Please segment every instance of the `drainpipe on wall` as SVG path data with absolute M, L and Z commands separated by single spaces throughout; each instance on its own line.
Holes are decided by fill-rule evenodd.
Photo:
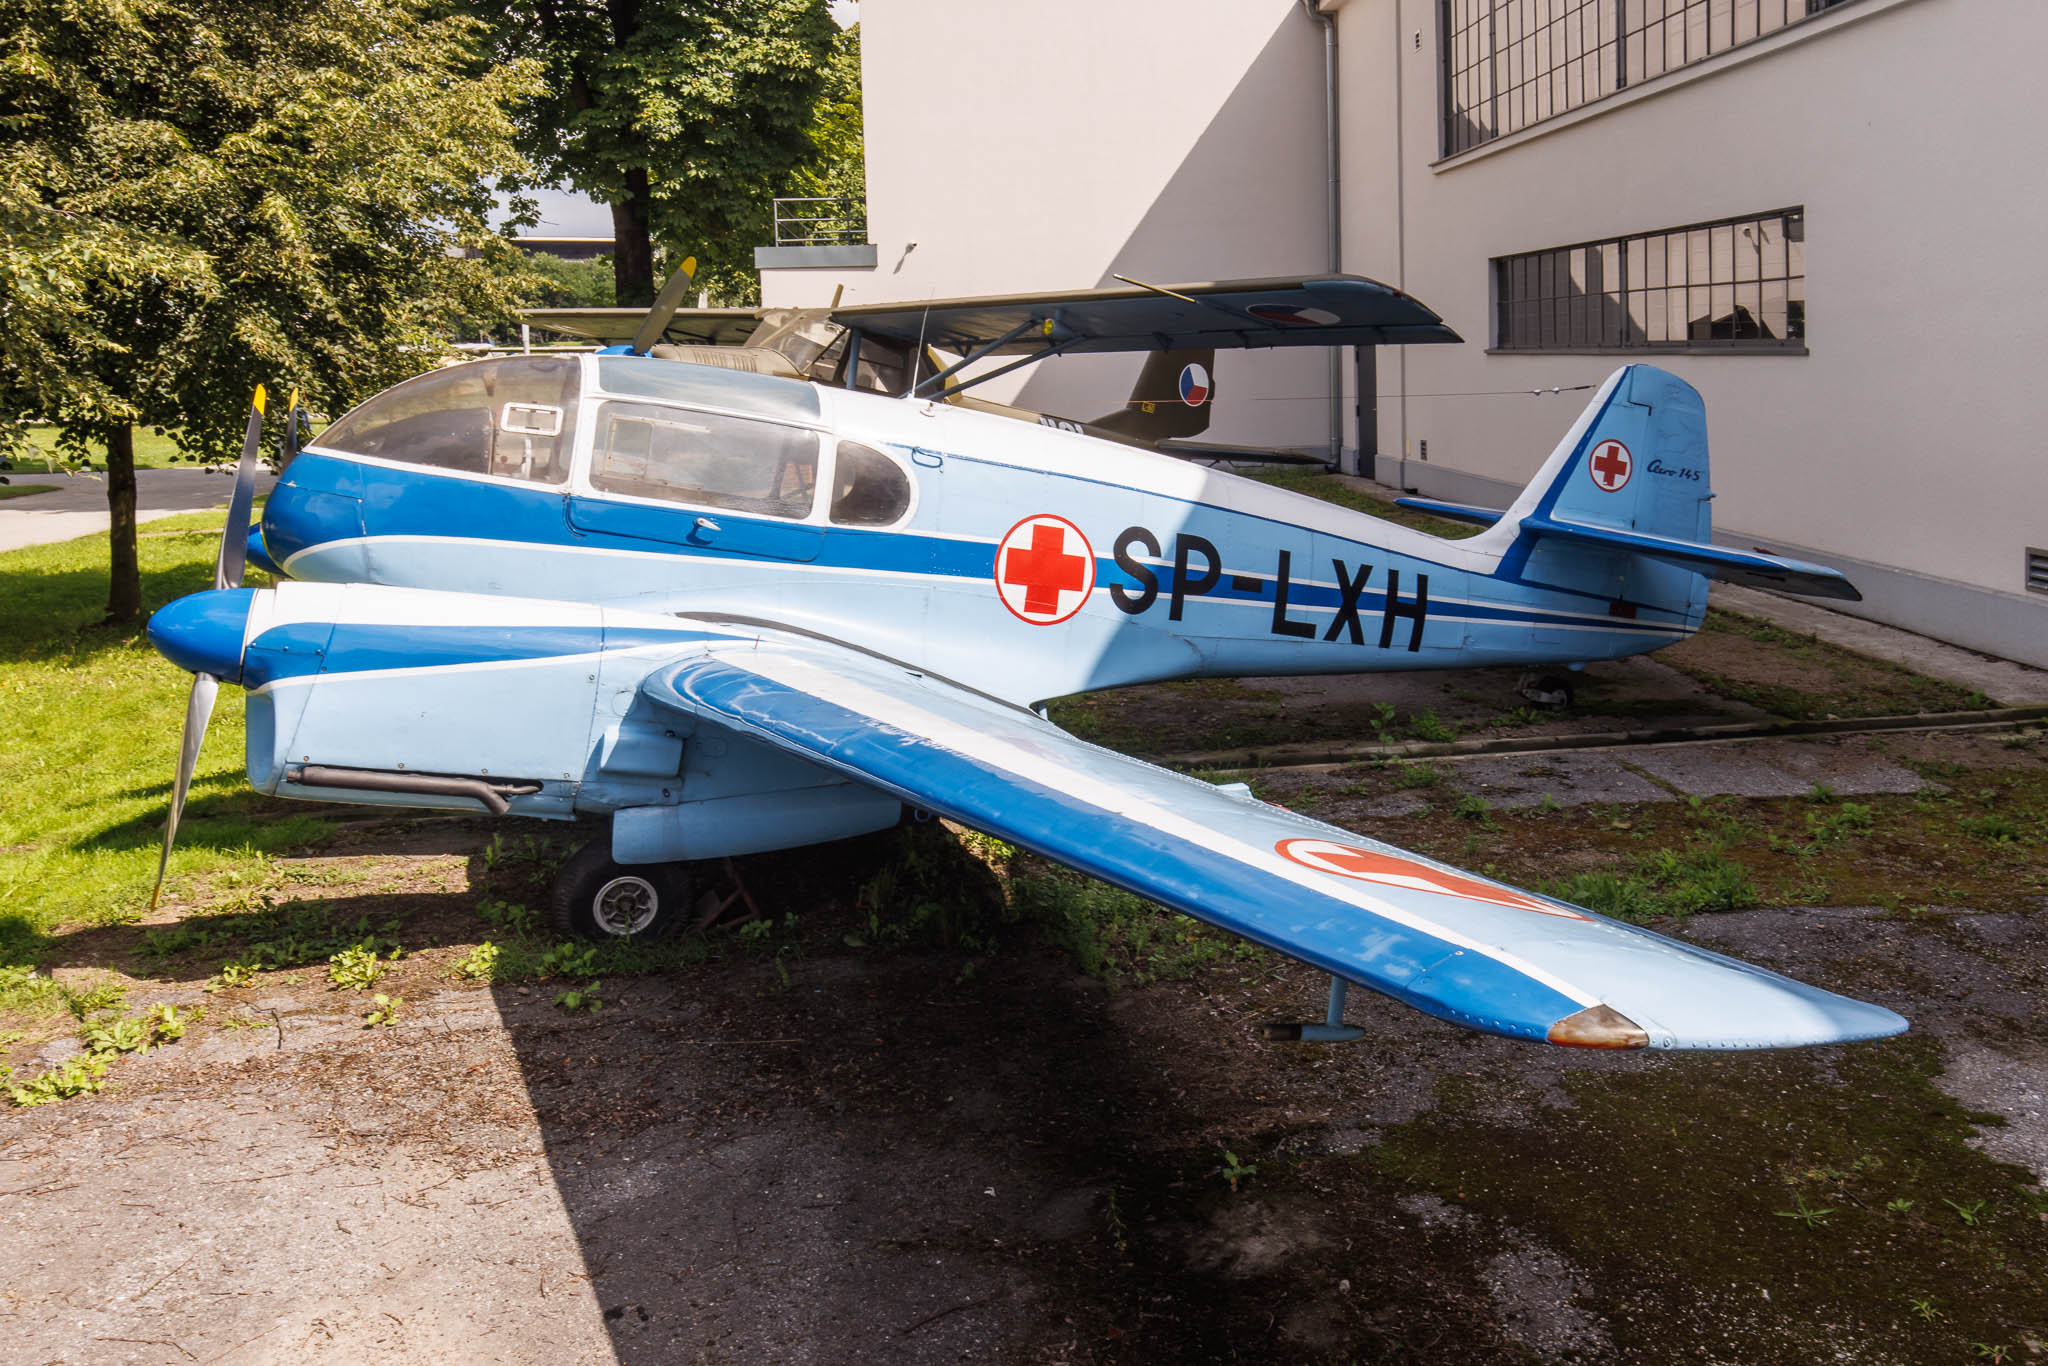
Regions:
M 1326 245 L 1329 272 L 1336 273 L 1342 270 L 1338 98 L 1337 36 L 1334 16 L 1322 12 L 1316 0 L 1301 0 L 1304 12 L 1323 27 L 1324 37 L 1325 99 Z M 1328 348 L 1328 459 L 1333 468 L 1341 467 L 1343 452 L 1342 356 L 1338 347 Z

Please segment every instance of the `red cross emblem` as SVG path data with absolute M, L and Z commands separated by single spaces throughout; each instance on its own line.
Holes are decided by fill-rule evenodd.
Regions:
M 1583 920 L 1590 918 L 1563 906 L 1549 903 L 1507 887 L 1389 853 L 1319 838 L 1294 838 L 1278 841 L 1274 850 L 1294 863 L 1331 875 L 1391 887 L 1431 893 L 1564 918 Z
M 994 576 L 1003 604 L 1020 619 L 1035 625 L 1051 625 L 1068 620 L 1086 603 L 1095 581 L 1095 559 L 1091 546 L 1077 527 L 1063 518 L 1048 513 L 1025 518 L 1010 529 L 996 548 Z
M 1619 440 L 1602 441 L 1594 450 L 1588 465 L 1592 479 L 1602 490 L 1610 492 L 1618 491 L 1628 482 L 1633 470 L 1633 458 L 1627 447 Z

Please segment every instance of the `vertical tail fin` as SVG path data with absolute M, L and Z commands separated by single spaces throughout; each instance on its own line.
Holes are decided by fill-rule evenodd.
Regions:
M 1149 443 L 1193 437 L 1207 430 L 1215 394 L 1214 348 L 1187 348 L 1149 353 L 1128 401 L 1123 406 L 1086 424 L 1125 438 Z
M 1695 623 L 1705 606 L 1704 576 L 1787 592 L 1854 600 L 1861 596 L 1840 572 L 1824 565 L 1712 544 L 1710 468 L 1703 400 L 1690 384 L 1652 365 L 1630 365 L 1612 374 L 1516 502 L 1488 532 L 1468 543 L 1476 549 L 1499 549 L 1501 576 L 1683 612 Z
M 1692 542 L 1711 541 L 1711 487 L 1704 403 L 1697 389 L 1676 376 L 1650 365 L 1629 365 L 1612 375 L 1502 521 L 1511 525 L 1526 516 Z

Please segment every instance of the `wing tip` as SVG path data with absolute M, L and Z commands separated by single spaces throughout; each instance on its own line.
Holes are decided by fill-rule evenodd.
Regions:
M 1560 1046 L 1614 1050 L 1633 1050 L 1647 1047 L 1650 1041 L 1646 1029 L 1606 1004 L 1595 1004 L 1557 1021 L 1547 1030 L 1546 1041 Z

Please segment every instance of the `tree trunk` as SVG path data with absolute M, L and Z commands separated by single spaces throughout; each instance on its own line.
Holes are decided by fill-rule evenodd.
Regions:
M 626 188 L 619 200 L 611 205 L 614 227 L 614 251 L 615 303 L 621 307 L 649 307 L 654 302 L 655 292 L 649 221 L 650 200 L 648 174 L 644 167 L 627 170 Z
M 110 586 L 106 619 L 111 623 L 135 622 L 142 616 L 136 516 L 137 489 L 132 426 L 124 423 L 105 429 L 107 495 L 111 519 L 109 534 L 110 562 Z

